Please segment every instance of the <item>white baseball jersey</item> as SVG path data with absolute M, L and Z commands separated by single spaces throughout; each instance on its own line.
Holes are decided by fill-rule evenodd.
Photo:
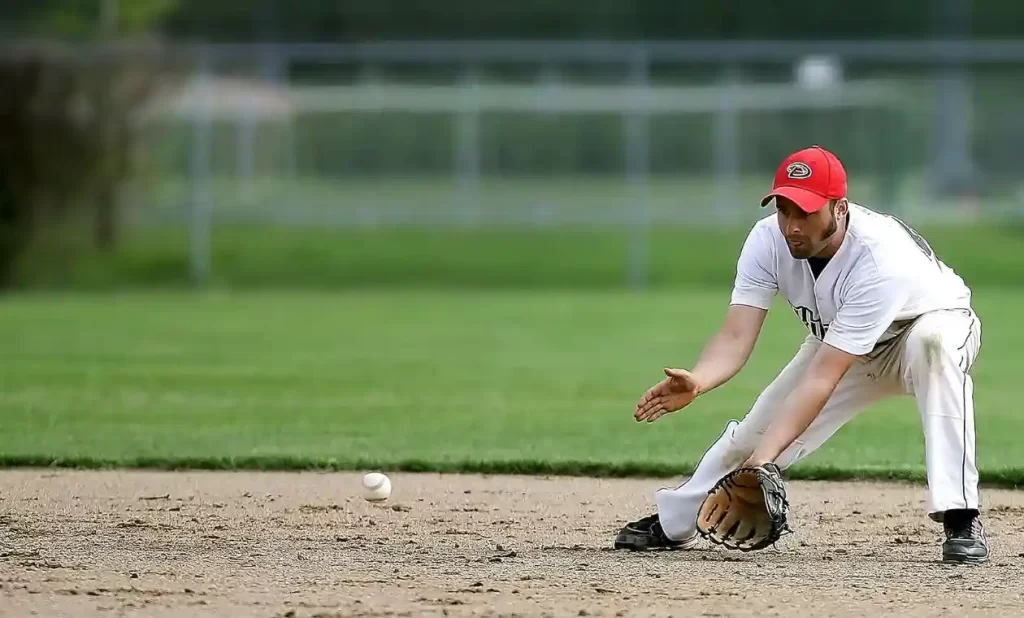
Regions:
M 816 279 L 808 261 L 792 258 L 775 213 L 758 221 L 748 235 L 738 260 L 731 303 L 769 309 L 775 294 L 781 292 L 810 332 L 825 343 L 854 355 L 867 354 L 878 344 L 895 336 L 913 319 L 927 312 L 943 309 L 970 308 L 971 292 L 960 276 L 942 262 L 919 234 L 895 217 L 850 202 L 848 228 L 841 246 Z

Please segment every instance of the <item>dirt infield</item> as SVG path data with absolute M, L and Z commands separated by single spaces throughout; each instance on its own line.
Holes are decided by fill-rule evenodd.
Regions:
M 296 616 L 711 616 L 1020 615 L 1024 606 L 1024 493 L 990 490 L 983 493 L 994 558 L 986 566 L 958 567 L 938 564 L 941 528 L 924 517 L 924 489 L 917 486 L 839 483 L 790 483 L 795 534 L 785 537 L 778 547 L 751 555 L 704 547 L 693 551 L 638 554 L 610 550 L 611 541 L 623 520 L 648 513 L 659 481 L 420 475 L 394 474 L 394 495 L 381 506 L 358 498 L 358 474 L 92 472 L 17 470 L 0 472 L 0 616 Z

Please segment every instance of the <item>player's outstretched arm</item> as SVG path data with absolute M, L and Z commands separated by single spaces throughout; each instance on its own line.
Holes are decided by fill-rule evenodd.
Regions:
M 841 379 L 852 365 L 856 356 L 823 342 L 819 348 L 804 376 L 798 384 L 788 395 L 781 407 L 778 416 L 770 425 L 744 466 L 758 466 L 774 461 L 787 447 L 803 433 L 820 413 Z
M 635 417 L 637 421 L 651 422 L 666 414 L 676 411 L 688 405 L 697 397 L 723 384 L 736 375 L 749 359 L 767 314 L 766 310 L 750 306 L 735 304 L 730 306 L 723 324 L 719 330 L 706 344 L 695 366 L 690 370 L 665 368 L 666 378 L 648 389 L 636 404 Z
M 723 324 L 719 331 L 708 342 L 692 371 L 700 388 L 699 394 L 705 393 L 723 384 L 736 375 L 748 361 L 760 333 L 767 314 L 767 310 L 750 306 L 735 304 L 730 306 Z

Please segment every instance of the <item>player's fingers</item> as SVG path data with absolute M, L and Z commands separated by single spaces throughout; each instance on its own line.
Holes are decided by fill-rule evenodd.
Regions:
M 637 406 L 639 408 L 651 401 L 651 400 L 658 395 L 652 389 L 645 392 L 638 401 Z
M 641 414 L 648 415 L 656 410 L 665 406 L 665 402 L 663 397 L 652 397 L 642 406 L 639 411 Z
M 646 406 L 650 404 L 660 395 L 652 390 L 648 390 L 637 402 L 637 409 L 641 409 Z
M 650 404 L 650 399 L 642 399 L 635 405 L 635 414 L 638 415 L 643 413 L 649 408 Z
M 640 409 L 636 412 L 635 417 L 639 420 L 649 420 L 652 415 L 657 414 L 659 410 L 664 407 L 659 399 L 653 399 L 648 402 Z
M 647 410 L 637 415 L 636 420 L 639 422 L 649 422 L 652 420 L 652 416 L 656 413 L 654 410 Z
M 669 408 L 663 403 L 659 403 L 659 405 L 652 410 L 646 417 L 647 422 L 653 422 L 657 420 L 670 412 Z
M 650 399 L 651 395 L 651 390 L 649 389 L 643 393 L 639 398 L 637 402 L 637 407 L 639 407 L 648 400 Z
M 668 414 L 672 413 L 672 410 L 662 407 L 655 411 L 647 420 L 649 422 L 653 422 Z
M 645 405 L 644 407 L 638 408 L 634 415 L 637 421 L 643 421 L 648 417 L 652 410 L 650 406 Z

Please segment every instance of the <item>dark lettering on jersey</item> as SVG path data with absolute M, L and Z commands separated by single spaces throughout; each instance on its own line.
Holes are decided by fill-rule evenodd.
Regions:
M 882 214 L 898 223 L 911 238 L 923 253 L 931 260 L 937 262 L 937 257 L 930 245 L 918 232 L 902 220 L 894 215 L 887 213 Z
M 812 335 L 819 339 L 823 340 L 828 330 L 828 326 L 823 324 L 814 311 L 809 308 L 802 306 L 793 306 L 795 313 Z

